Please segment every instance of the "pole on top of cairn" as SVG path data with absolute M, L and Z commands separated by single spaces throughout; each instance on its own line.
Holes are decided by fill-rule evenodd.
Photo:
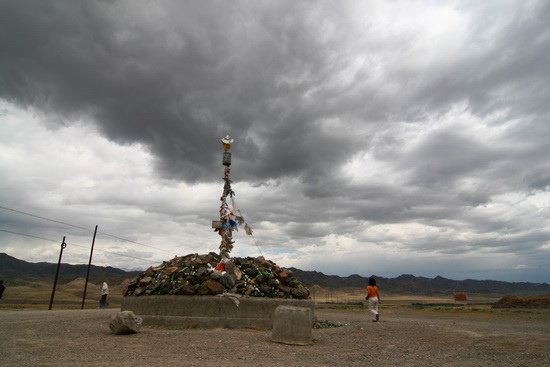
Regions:
M 229 261 L 230 257 L 230 253 L 233 248 L 234 241 L 232 235 L 233 230 L 237 228 L 237 223 L 235 219 L 235 210 L 232 198 L 235 195 L 231 187 L 230 168 L 231 164 L 231 144 L 235 141 L 228 135 L 221 139 L 223 146 L 222 164 L 225 166 L 224 171 L 224 185 L 222 195 L 220 199 L 221 203 L 219 212 L 220 214 L 220 221 L 213 221 L 212 226 L 218 232 L 221 237 L 221 243 L 219 248 L 223 263 Z M 228 196 L 232 202 L 228 203 L 227 201 Z

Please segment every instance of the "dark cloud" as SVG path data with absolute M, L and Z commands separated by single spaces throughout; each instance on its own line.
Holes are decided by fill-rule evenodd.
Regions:
M 327 196 L 318 183 L 334 175 L 334 169 L 351 157 L 359 143 L 351 131 L 339 136 L 319 129 L 317 122 L 331 118 L 365 123 L 399 117 L 420 120 L 431 114 L 447 111 L 455 103 L 466 100 L 473 112 L 487 114 L 496 109 L 513 108 L 518 114 L 528 104 L 546 108 L 545 95 L 536 92 L 548 81 L 541 75 L 550 75 L 545 45 L 550 41 L 544 34 L 545 24 L 541 15 L 548 11 L 547 6 L 536 6 L 492 26 L 503 30 L 496 39 L 485 40 L 488 30 L 471 34 L 466 47 L 482 47 L 477 56 L 464 55 L 461 59 L 433 70 L 429 64 L 424 69 L 401 67 L 374 84 L 369 82 L 372 72 L 368 64 L 356 71 L 351 82 L 337 83 L 336 75 L 365 50 L 353 50 L 347 33 L 353 26 L 341 27 L 350 15 L 344 7 L 335 9 L 328 5 L 285 2 L 254 4 L 243 2 L 211 5 L 197 3 L 183 4 L 167 2 L 162 8 L 147 4 L 143 7 L 126 8 L 127 2 L 86 2 L 56 1 L 44 3 L 7 1 L 3 4 L 4 23 L 0 47 L 2 51 L 0 95 L 5 99 L 41 108 L 68 123 L 78 116 L 90 116 L 108 138 L 121 143 L 144 143 L 157 158 L 157 167 L 161 176 L 194 182 L 212 178 L 218 163 L 216 138 L 229 132 L 237 138 L 236 155 L 243 165 L 242 177 L 256 181 L 285 176 L 301 177 L 311 196 Z M 437 153 L 429 163 L 417 161 L 426 168 L 426 179 L 432 174 L 443 174 L 444 162 Z M 400 90 L 391 100 L 383 94 L 388 82 L 395 83 Z M 473 160 L 459 156 L 454 159 L 468 166 Z M 386 49 L 372 43 L 374 55 Z M 443 140 L 435 149 L 449 148 Z
M 308 167 L 316 153 L 312 150 L 314 144 L 328 160 L 339 162 L 347 152 L 339 153 L 330 137 L 312 132 L 316 111 L 303 109 L 300 100 L 327 66 L 324 60 L 326 46 L 310 23 L 299 20 L 309 10 L 302 6 L 282 3 L 272 6 L 247 8 L 245 4 L 219 4 L 216 8 L 196 3 L 188 5 L 169 4 L 167 9 L 143 8 L 140 13 L 131 8 L 126 16 L 113 16 L 124 9 L 124 2 L 98 3 L 57 1 L 37 7 L 31 2 L 6 2 L 3 13 L 9 15 L 3 24 L 2 87 L 0 94 L 5 99 L 40 108 L 67 122 L 82 115 L 91 117 L 108 138 L 121 143 L 142 142 L 156 155 L 159 172 L 164 176 L 193 181 L 211 179 L 217 159 L 217 138 L 229 132 L 237 138 L 236 152 L 259 157 L 247 160 L 246 175 L 253 179 L 305 174 L 306 179 L 326 173 Z M 285 15 L 288 5 L 295 11 L 292 17 Z M 318 138 L 319 144 L 305 142 Z M 268 129 L 253 129 L 258 124 Z

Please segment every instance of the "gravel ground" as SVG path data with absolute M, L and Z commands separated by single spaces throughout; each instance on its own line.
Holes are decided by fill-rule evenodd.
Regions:
M 344 323 L 344 327 L 313 329 L 314 344 L 307 346 L 294 346 L 270 342 L 271 331 L 212 329 L 208 330 L 163 328 L 145 325 L 140 333 L 131 335 L 112 335 L 109 330 L 109 320 L 119 309 L 46 311 L 0 311 L 1 326 L 0 331 L 0 366 L 152 366 L 256 366 L 399 366 L 550 366 L 550 323 L 547 318 L 538 318 L 529 313 L 501 317 L 485 313 L 452 314 L 417 311 L 406 308 L 382 310 L 380 323 L 372 323 L 365 310 L 316 310 L 316 319 Z

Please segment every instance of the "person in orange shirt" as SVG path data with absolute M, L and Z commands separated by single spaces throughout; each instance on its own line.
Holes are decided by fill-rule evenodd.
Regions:
M 381 302 L 375 278 L 372 275 L 369 279 L 369 283 L 367 287 L 367 296 L 365 297 L 369 303 L 369 310 L 373 315 L 373 322 L 379 321 L 379 314 L 378 307 Z

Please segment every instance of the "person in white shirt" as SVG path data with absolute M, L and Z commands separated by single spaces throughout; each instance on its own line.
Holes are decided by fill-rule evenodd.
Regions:
M 107 297 L 109 293 L 108 283 L 104 282 L 103 283 L 100 291 L 101 295 L 100 304 L 100 308 L 105 308 L 108 306 Z

